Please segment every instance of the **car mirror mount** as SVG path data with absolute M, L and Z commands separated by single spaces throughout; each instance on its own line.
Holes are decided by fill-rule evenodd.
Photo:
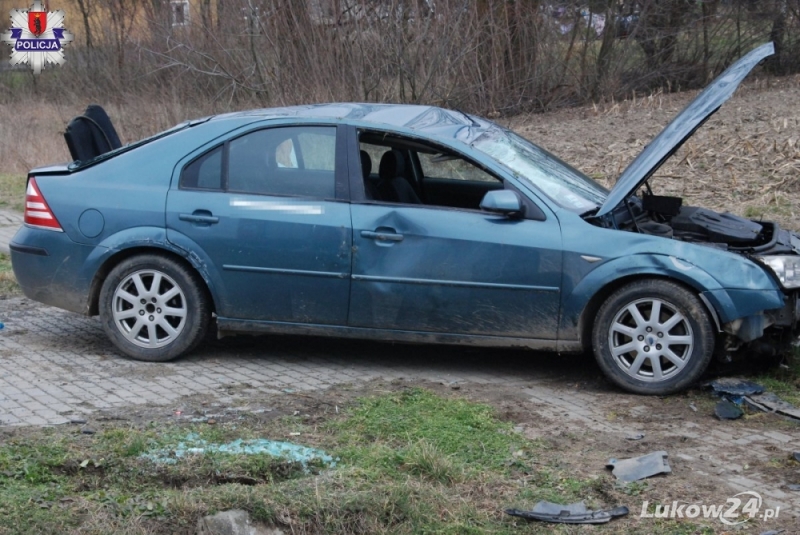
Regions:
M 483 198 L 479 206 L 483 210 L 488 212 L 500 214 L 510 218 L 520 218 L 524 216 L 525 208 L 518 194 L 514 191 L 507 189 L 497 190 L 488 191 Z

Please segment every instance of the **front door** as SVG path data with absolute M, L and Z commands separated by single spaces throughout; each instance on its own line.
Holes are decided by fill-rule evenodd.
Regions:
M 552 216 L 544 221 L 513 219 L 473 210 L 391 204 L 353 204 L 354 253 L 349 325 L 356 327 L 546 339 L 556 339 L 559 310 L 561 275 L 561 237 L 559 224 Z

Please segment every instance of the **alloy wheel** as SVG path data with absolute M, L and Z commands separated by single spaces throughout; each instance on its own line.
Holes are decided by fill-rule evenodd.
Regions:
M 639 381 L 652 382 L 664 381 L 678 373 L 686 366 L 692 354 L 694 339 L 691 326 L 687 318 L 675 306 L 664 300 L 656 298 L 647 298 L 634 301 L 625 306 L 616 314 L 609 329 L 609 347 L 615 363 L 628 375 Z
M 124 278 L 115 290 L 112 299 L 112 312 L 115 325 L 126 339 L 135 345 L 146 348 L 156 348 L 164 346 L 175 340 L 186 326 L 187 302 L 183 291 L 173 279 L 160 271 L 149 269 L 137 271 Z

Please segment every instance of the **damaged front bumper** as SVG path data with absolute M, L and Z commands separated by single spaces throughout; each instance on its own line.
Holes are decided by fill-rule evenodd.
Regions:
M 800 318 L 800 236 L 793 232 L 780 228 L 777 224 L 773 224 L 772 239 L 764 245 L 742 252 L 771 275 L 780 289 L 776 292 L 768 292 L 780 299 L 770 306 L 765 306 L 765 302 L 754 303 L 750 302 L 745 305 L 745 315 L 719 324 L 721 331 L 727 334 L 738 343 L 732 344 L 729 340 L 728 345 L 739 345 L 762 339 L 766 343 L 774 345 L 776 341 L 786 341 L 797 337 Z M 737 308 L 750 300 L 750 296 L 733 296 Z M 745 297 L 744 301 L 736 297 Z M 755 304 L 758 310 L 752 309 Z
M 776 354 L 789 344 L 796 341 L 800 333 L 798 327 L 800 323 L 800 291 L 791 291 L 784 294 L 784 305 L 780 308 L 766 310 L 724 323 L 720 327 L 725 336 L 725 346 L 728 352 L 737 350 L 746 345 L 763 353 Z

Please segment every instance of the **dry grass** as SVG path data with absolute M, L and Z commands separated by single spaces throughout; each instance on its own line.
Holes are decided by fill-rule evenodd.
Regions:
M 779 79 L 762 79 L 749 82 L 704 125 L 657 173 L 651 184 L 657 193 L 684 197 L 684 204 L 703 206 L 755 218 L 771 218 L 791 229 L 799 229 L 800 199 L 800 133 L 800 76 Z M 535 116 L 518 117 L 509 121 L 510 126 L 525 136 L 544 146 L 609 187 L 629 163 L 697 93 L 689 93 L 661 94 L 619 102 L 611 101 L 603 104 Z
M 24 208 L 24 197 L 26 182 L 25 175 L 7 174 L 0 173 L 0 208 L 5 209 L 9 209 L 22 212 Z
M 77 97 L 73 103 L 42 102 L 38 100 L 25 101 L 15 104 L 0 104 L 0 116 L 5 118 L 0 124 L 0 159 L 3 163 L 3 173 L 24 174 L 33 167 L 71 160 L 63 135 L 68 122 L 74 117 L 82 113 L 89 101 L 81 101 Z M 200 117 L 215 112 L 213 105 L 203 108 L 185 105 L 179 98 L 169 102 L 152 103 L 144 99 L 128 99 L 124 104 L 101 102 L 111 118 L 124 144 L 138 140 L 166 129 L 185 120 Z M 32 114 L 25 110 L 37 110 Z

